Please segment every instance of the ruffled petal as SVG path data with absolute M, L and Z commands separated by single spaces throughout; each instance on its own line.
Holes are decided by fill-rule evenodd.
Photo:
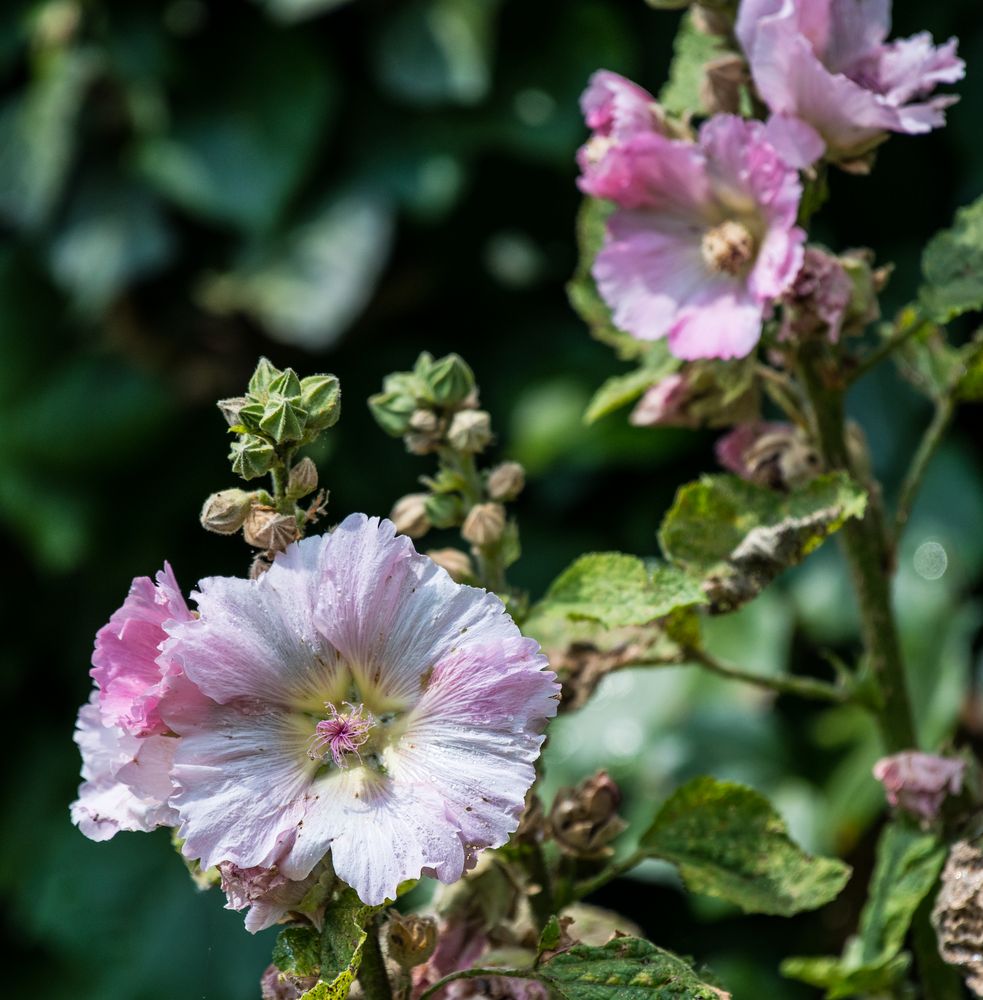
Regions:
M 422 677 L 453 648 L 509 637 L 519 632 L 495 594 L 454 583 L 446 571 L 415 551 L 409 538 L 396 536 L 393 522 L 358 514 L 347 517 L 326 539 L 325 568 L 316 614 L 320 631 L 345 660 L 364 698 L 378 705 L 387 703 L 398 709 L 413 704 L 420 697 Z
M 741 284 L 737 280 L 718 279 L 705 286 L 689 305 L 681 311 L 679 317 L 667 336 L 671 353 L 684 360 L 695 360 L 707 358 L 727 359 L 744 357 L 752 351 L 760 338 L 762 322 L 762 307 L 753 301 Z
M 656 104 L 655 98 L 646 90 L 619 74 L 606 70 L 598 70 L 591 76 L 588 85 L 581 98 L 581 107 L 588 128 L 602 136 L 609 136 L 618 141 L 623 141 L 640 132 L 653 131 L 656 120 L 653 111 Z
M 766 140 L 789 166 L 800 170 L 809 167 L 823 156 L 826 145 L 821 135 L 809 124 L 797 118 L 782 114 L 775 114 L 770 117 L 766 124 L 765 131 Z

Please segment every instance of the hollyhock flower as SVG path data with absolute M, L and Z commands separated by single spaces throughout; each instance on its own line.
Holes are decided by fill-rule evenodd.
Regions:
M 618 192 L 631 182 L 621 159 L 607 155 L 613 148 L 638 134 L 665 133 L 664 120 L 659 105 L 650 93 L 619 74 L 604 69 L 593 74 L 581 99 L 581 108 L 587 125 L 593 134 L 577 153 L 577 161 L 582 173 L 578 183 L 583 193 L 600 198 L 617 198 Z
M 149 831 L 159 826 L 174 826 L 178 815 L 167 803 L 171 794 L 170 769 L 176 742 L 173 738 L 159 735 L 142 738 L 131 735 L 118 726 L 106 725 L 101 718 L 98 692 L 93 692 L 90 702 L 80 709 L 75 738 L 83 757 L 82 776 L 84 780 L 79 789 L 79 797 L 71 806 L 71 819 L 86 836 L 95 841 L 106 841 L 120 831 Z
M 388 522 L 353 514 L 328 535 L 292 544 L 259 579 L 211 578 L 199 584 L 197 621 L 169 623 L 165 651 L 212 702 L 163 712 L 166 723 L 180 736 L 173 769 L 184 854 L 207 867 L 227 861 L 241 869 L 273 868 L 294 882 L 306 878 L 329 851 L 334 871 L 369 905 L 395 897 L 398 884 L 426 872 L 448 883 L 459 878 L 481 848 L 501 845 L 518 823 L 541 744 L 544 721 L 555 713 L 558 688 L 535 641 L 523 638 L 495 595 L 457 584 Z
M 928 97 L 939 84 L 956 82 L 964 76 L 964 63 L 957 56 L 955 38 L 936 48 L 928 32 L 890 43 L 885 42 L 890 29 L 891 0 L 742 0 L 735 31 L 747 57 L 758 92 L 773 113 L 786 120 L 793 119 L 809 124 L 832 160 L 851 160 L 871 151 L 891 131 L 912 134 L 924 133 L 945 124 L 944 109 L 957 99 L 951 96 Z
M 914 751 L 906 751 L 878 760 L 873 769 L 874 777 L 883 784 L 889 804 L 914 814 L 927 821 L 935 819 L 947 795 L 957 795 L 961 788 L 965 767 L 965 761 Z
M 618 327 L 645 341 L 667 337 L 670 352 L 683 359 L 743 357 L 752 351 L 760 336 L 763 320 L 774 302 L 789 289 L 802 263 L 805 234 L 795 224 L 802 188 L 796 171 L 787 165 L 768 142 L 764 125 L 721 114 L 702 125 L 697 143 L 675 140 L 653 133 L 636 135 L 607 153 L 628 180 L 617 197 L 619 208 L 608 218 L 605 242 L 593 265 L 593 275 Z
M 153 582 L 148 576 L 135 579 L 124 603 L 97 634 L 91 674 L 99 688 L 98 702 L 103 721 L 108 725 L 116 725 L 135 737 L 167 732 L 158 710 L 159 703 L 169 683 L 173 681 L 177 671 L 160 652 L 160 645 L 168 638 L 162 626 L 168 621 L 189 621 L 191 616 L 169 565 L 165 564 Z

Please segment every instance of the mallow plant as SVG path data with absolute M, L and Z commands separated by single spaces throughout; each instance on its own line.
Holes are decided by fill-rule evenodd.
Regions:
M 926 243 L 921 286 L 895 317 L 883 317 L 878 298 L 892 270 L 868 249 L 823 247 L 810 239 L 810 225 L 828 197 L 828 172 L 874 173 L 881 143 L 942 127 L 964 69 L 954 40 L 938 45 L 926 34 L 890 41 L 890 0 L 649 0 L 654 7 L 686 8 L 666 89 L 660 97 L 601 67 L 586 84 L 582 105 L 589 135 L 579 153 L 581 264 L 570 285 L 570 300 L 593 332 L 629 366 L 597 389 L 586 422 L 630 406 L 633 425 L 719 428 L 718 471 L 682 486 L 658 529 L 659 559 L 618 552 L 583 554 L 534 602 L 508 581 L 520 551 L 520 526 L 509 507 L 526 483 L 518 462 L 486 460 L 495 433 L 466 360 L 421 353 L 412 370 L 388 374 L 368 404 L 380 428 L 421 459 L 421 489 L 397 500 L 389 515 L 331 510 L 307 449 L 340 420 L 340 382 L 332 375 L 300 375 L 261 359 L 242 396 L 218 402 L 231 436 L 231 469 L 242 483 L 209 496 L 200 514 L 204 529 L 244 539 L 253 556 L 243 577 L 208 577 L 186 592 L 176 566 L 139 579 L 95 639 L 92 697 L 78 715 L 83 782 L 71 818 L 90 839 L 166 826 L 196 885 L 223 893 L 250 932 L 281 925 L 261 996 L 312 1000 L 464 998 L 728 998 L 728 984 L 700 963 L 699 939 L 684 959 L 641 937 L 634 925 L 589 903 L 597 889 L 652 857 L 676 866 L 685 887 L 750 912 L 788 916 L 829 905 L 852 878 L 843 861 L 806 854 L 759 791 L 707 775 L 690 780 L 651 808 L 646 827 L 627 832 L 618 785 L 602 770 L 543 800 L 541 752 L 556 713 L 578 713 L 610 672 L 684 664 L 793 697 L 858 706 L 876 722 L 884 754 L 867 780 L 882 782 L 887 816 L 856 930 L 839 956 L 788 956 L 781 971 L 834 997 L 983 996 L 983 813 L 976 765 L 967 749 L 919 742 L 891 597 L 896 554 L 925 471 L 958 406 L 983 399 L 983 339 L 948 333 L 951 321 L 983 308 L 983 199 Z M 835 533 L 848 568 L 863 641 L 854 663 L 837 661 L 829 676 L 764 675 L 712 655 L 701 640 L 701 622 L 741 608 Z M 874 478 L 863 429 L 844 415 L 849 387 L 889 360 L 933 402 L 934 412 L 894 504 Z M 425 548 L 430 530 L 459 532 L 459 546 Z M 420 879 L 437 885 L 424 908 L 406 905 Z

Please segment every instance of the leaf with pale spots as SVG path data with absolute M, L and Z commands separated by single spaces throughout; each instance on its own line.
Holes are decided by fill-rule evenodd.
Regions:
M 640 848 L 651 856 L 675 863 L 690 891 L 728 900 L 747 912 L 788 916 L 825 905 L 837 896 L 849 879 L 851 868 L 837 860 L 810 856 L 790 839 L 784 821 L 761 793 L 738 784 L 701 776 L 681 787 L 667 800 L 640 841 Z
M 983 308 L 983 197 L 958 212 L 952 227 L 937 234 L 927 245 L 922 258 L 923 284 L 920 290 L 921 303 L 930 318 L 941 323 L 947 323 L 961 314 Z
M 784 570 L 799 563 L 850 518 L 861 518 L 866 508 L 867 494 L 843 472 L 820 475 L 808 485 L 787 495 L 726 475 L 706 476 L 681 488 L 660 529 L 659 538 L 666 558 L 701 580 L 713 612 L 731 611 L 752 599 Z
M 701 92 L 706 64 L 724 52 L 721 39 L 698 30 L 691 14 L 687 13 L 682 19 L 674 43 L 674 50 L 669 72 L 669 78 L 659 95 L 659 102 L 666 112 L 672 115 L 684 116 L 693 113 L 707 113 Z
M 281 972 L 300 977 L 317 975 L 320 968 L 320 944 L 318 932 L 309 925 L 288 926 L 279 933 L 272 952 L 272 962 Z
M 660 565 L 651 570 L 640 558 L 621 553 L 589 553 L 578 559 L 554 581 L 544 598 L 529 616 L 551 612 L 574 621 L 594 621 L 608 628 L 619 628 L 648 625 L 682 608 L 705 603 L 705 598 L 697 582 L 681 571 L 671 566 Z
M 629 937 L 618 937 L 599 947 L 576 945 L 543 963 L 536 970 L 536 976 L 563 1000 L 728 1000 L 730 994 L 709 983 L 681 958 L 646 941 Z
M 301 1000 L 345 1000 L 360 968 L 363 947 L 367 937 L 366 926 L 379 908 L 362 904 L 353 889 L 344 888 L 327 907 L 320 939 L 320 966 L 319 981 L 302 996 Z
M 595 392 L 584 414 L 584 423 L 588 425 L 632 403 L 648 390 L 679 369 L 682 363 L 670 354 L 666 341 L 655 341 L 641 360 L 641 366 L 633 371 L 607 379 Z

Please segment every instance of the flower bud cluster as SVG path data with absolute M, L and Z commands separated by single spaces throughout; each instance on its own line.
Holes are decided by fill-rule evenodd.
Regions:
M 553 838 L 564 853 L 584 859 L 596 859 L 605 857 L 613 853 L 610 844 L 625 828 L 626 824 L 617 811 L 621 801 L 621 792 L 616 784 L 603 769 L 572 788 L 563 788 L 558 791 L 549 815 L 549 830 Z
M 244 396 L 221 400 L 218 405 L 231 430 L 238 435 L 229 456 L 234 472 L 248 482 L 272 471 L 284 449 L 294 449 L 312 443 L 322 432 L 335 424 L 340 416 L 340 384 L 334 375 L 320 374 L 301 379 L 291 368 L 280 370 L 263 357 L 258 364 Z

